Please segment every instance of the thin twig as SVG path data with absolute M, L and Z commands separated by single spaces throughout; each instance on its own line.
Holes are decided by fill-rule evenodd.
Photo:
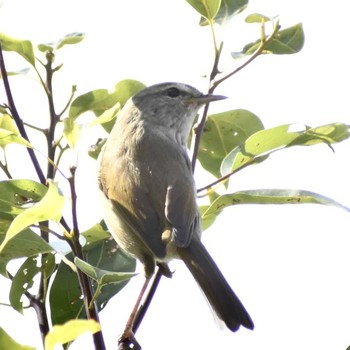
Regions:
M 225 75 L 221 78 L 215 81 L 212 80 L 216 77 L 212 73 L 219 72 L 218 67 L 219 63 L 220 55 L 216 56 L 210 78 L 210 84 L 211 86 L 208 91 L 208 94 L 213 94 L 218 85 L 237 73 L 245 67 L 262 54 L 267 44 L 274 38 L 277 33 L 279 29 L 279 25 L 278 20 L 274 26 L 272 33 L 267 37 L 262 34 L 261 40 L 260 44 L 254 53 L 241 65 L 229 73 Z M 200 142 L 204 128 L 205 123 L 208 115 L 209 103 L 204 108 L 201 118 L 195 129 L 195 137 L 193 149 L 192 160 L 192 171 L 194 172 L 198 155 L 199 150 Z M 264 33 L 263 29 L 265 24 L 262 24 L 262 33 Z M 221 54 L 221 51 L 218 52 Z
M 237 73 L 244 68 L 259 56 L 262 54 L 267 44 L 274 38 L 277 33 L 279 29 L 279 22 L 277 21 L 274 26 L 273 29 L 272 33 L 267 37 L 262 37 L 260 43 L 260 44 L 254 53 L 241 65 L 235 69 L 218 80 L 214 81 L 209 91 L 211 93 L 213 93 L 216 87 L 224 81 L 226 80 Z
M 72 250 L 73 255 L 85 261 L 83 250 L 79 240 L 80 233 L 79 231 L 77 215 L 77 197 L 75 183 L 75 177 L 76 167 L 70 167 L 71 175 L 69 181 L 71 194 L 73 230 L 71 233 L 67 233 L 66 235 L 68 239 L 67 240 Z M 93 293 L 91 284 L 88 276 L 78 269 L 77 273 L 78 275 L 79 283 L 82 290 L 83 297 L 85 310 L 87 315 L 88 319 L 92 319 L 99 322 L 99 317 L 97 309 L 95 303 L 92 302 L 93 298 Z M 93 334 L 93 339 L 96 350 L 105 350 L 105 346 L 102 331 Z
M 12 115 L 20 134 L 24 139 L 30 143 L 28 136 L 24 127 L 24 125 L 15 105 L 10 86 L 6 69 L 3 55 L 2 46 L 0 42 L 0 68 L 4 86 L 6 94 L 8 101 L 8 105 Z M 46 179 L 43 173 L 39 163 L 33 149 L 28 147 L 27 146 L 27 150 L 34 167 L 39 179 L 42 184 L 46 184 Z

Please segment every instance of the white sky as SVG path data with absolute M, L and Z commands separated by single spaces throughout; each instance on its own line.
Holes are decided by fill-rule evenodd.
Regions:
M 225 275 L 253 318 L 256 328 L 253 332 L 242 329 L 235 334 L 218 329 L 197 285 L 181 263 L 173 263 L 176 272 L 172 280 L 163 280 L 151 308 L 137 334 L 137 338 L 145 349 L 267 349 L 271 350 L 346 349 L 350 344 L 350 299 L 349 214 L 339 209 L 306 205 L 302 206 L 239 206 L 227 210 L 212 229 L 204 234 L 204 241 Z M 15 37 L 30 39 L 38 43 L 55 40 L 72 31 L 86 32 L 87 37 L 81 44 L 63 48 L 56 61 L 66 63 L 57 78 L 58 103 L 63 105 L 72 84 L 78 84 L 78 94 L 97 88 L 112 88 L 120 79 L 133 78 L 148 84 L 171 80 L 187 82 L 204 90 L 207 82 L 200 77 L 209 71 L 212 62 L 209 30 L 198 27 L 198 16 L 185 1 L 137 0 L 130 1 L 46 0 L 4 0 L 0 12 L 0 31 Z M 251 0 L 249 8 L 225 32 L 227 57 L 223 69 L 233 64 L 229 57 L 229 51 L 238 51 L 245 43 L 255 39 L 259 31 L 258 27 L 242 24 L 244 17 L 255 11 L 269 16 L 280 15 L 282 27 L 303 22 L 306 38 L 305 48 L 298 55 L 260 58 L 216 91 L 230 98 L 214 105 L 215 111 L 240 108 L 249 109 L 261 118 L 266 127 L 295 122 L 316 126 L 337 121 L 349 123 L 348 98 L 349 91 L 348 6 L 341 0 L 330 2 L 311 0 Z M 322 193 L 350 207 L 349 166 L 349 141 L 334 146 L 334 154 L 325 146 L 292 149 L 274 154 L 265 164 L 242 170 L 233 180 L 233 190 L 264 188 L 300 188 Z M 115 349 L 118 335 L 122 329 L 143 279 L 139 276 L 112 300 L 100 315 L 108 350 Z M 95 195 L 95 164 L 84 156 L 84 146 L 94 142 L 94 134 L 88 134 L 82 148 L 80 161 L 79 211 L 83 230 L 99 220 L 100 214 Z M 24 317 L 1 306 L 0 325 L 18 341 L 40 348 L 39 333 L 29 311 Z M 45 102 L 33 87 L 33 82 L 13 81 L 16 102 L 23 118 L 45 118 Z M 71 349 L 93 349 L 89 336 Z M 21 167 L 13 171 L 20 178 Z M 7 62 L 9 69 L 15 63 Z M 1 90 L 0 100 L 5 101 Z

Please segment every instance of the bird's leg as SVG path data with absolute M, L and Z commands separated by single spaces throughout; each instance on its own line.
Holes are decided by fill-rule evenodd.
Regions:
M 141 349 L 140 345 L 137 342 L 134 335 L 133 331 L 133 327 L 134 321 L 140 306 L 141 302 L 146 291 L 150 280 L 150 278 L 146 278 L 136 302 L 129 317 L 124 330 L 118 342 L 119 344 L 119 349 Z

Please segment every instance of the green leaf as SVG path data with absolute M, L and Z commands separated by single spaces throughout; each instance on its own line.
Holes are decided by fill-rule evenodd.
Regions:
M 74 260 L 74 262 L 79 269 L 84 273 L 91 278 L 96 281 L 97 285 L 95 289 L 95 293 L 92 302 L 94 302 L 101 294 L 103 287 L 111 284 L 112 283 L 117 283 L 125 281 L 129 281 L 133 277 L 137 275 L 135 273 L 123 272 L 114 272 L 98 268 L 76 257 Z
M 48 243 L 35 233 L 29 229 L 26 229 L 22 231 L 12 239 L 10 241 L 4 248 L 0 255 L 0 263 L 2 266 L 6 266 L 7 262 L 11 260 L 23 257 L 28 257 L 35 256 L 39 254 L 47 253 L 53 250 L 53 249 Z M 12 216 L 8 214 L 0 213 L 0 244 L 4 239 L 8 228 L 13 220 Z M 6 277 L 7 277 L 7 273 L 4 269 L 0 273 Z
M 350 212 L 350 209 L 337 202 L 332 199 L 311 191 L 290 189 L 260 189 L 258 190 L 250 190 L 237 192 L 223 195 L 216 199 L 203 215 L 204 218 L 219 214 L 225 208 L 233 205 L 242 204 L 318 204 L 337 207 Z
M 18 343 L 6 333 L 4 329 L 0 327 L 0 349 L 13 350 L 35 350 L 35 348 L 28 346 L 22 345 Z
M 123 80 L 119 82 L 115 85 L 115 93 L 116 95 L 121 108 L 123 107 L 128 100 L 138 92 L 144 89 L 146 86 L 142 83 L 136 80 L 128 79 L 127 80 Z M 110 121 L 102 124 L 103 127 L 109 134 L 112 129 L 114 125 L 114 118 Z
M 252 113 L 246 110 L 232 110 L 226 112 L 210 115 L 206 122 L 201 140 L 198 158 L 204 168 L 215 176 L 220 178 L 220 168 L 223 158 L 233 149 L 244 142 L 249 136 L 262 129 L 263 126 L 259 118 Z
M 15 71 L 7 71 L 7 75 L 10 76 L 23 75 L 27 75 L 30 70 L 30 68 L 21 68 L 23 69 L 19 69 Z
M 246 8 L 248 4 L 248 0 L 222 0 L 220 6 L 219 10 L 216 15 L 214 19 L 214 22 L 219 24 L 222 25 L 226 24 L 230 19 L 232 17 L 240 13 Z M 208 20 L 204 17 L 202 17 L 200 23 L 200 25 L 204 26 L 209 24 Z
M 91 278 L 93 279 L 101 286 L 112 283 L 125 281 L 130 279 L 136 275 L 135 273 L 123 272 L 115 272 L 102 269 L 93 266 L 78 258 L 74 258 L 74 262 L 79 269 Z
M 64 120 L 64 134 L 67 139 L 70 146 L 74 146 L 80 137 L 80 127 L 77 123 L 76 119 L 83 113 L 91 111 L 97 116 L 99 116 L 109 109 L 123 107 L 127 100 L 136 93 L 144 88 L 146 86 L 138 81 L 130 79 L 119 81 L 115 86 L 114 91 L 110 92 L 105 89 L 94 90 L 79 96 L 72 102 L 69 111 L 69 117 Z M 102 125 L 109 133 L 114 124 L 114 120 L 102 123 Z M 116 106 L 117 102 L 120 107 Z
M 106 231 L 106 228 L 103 221 L 100 223 L 96 224 L 87 230 L 81 233 L 82 236 L 86 239 L 87 245 L 90 245 L 96 242 L 105 240 L 110 238 L 111 237 L 110 233 Z
M 18 133 L 18 129 L 17 129 L 16 125 L 11 116 L 5 113 L 6 114 L 1 115 L 0 118 L 0 128 L 3 129 L 10 131 L 11 131 L 14 133 Z
M 14 180 L 0 181 L 0 212 L 16 215 L 21 213 L 25 210 L 30 206 L 38 202 L 43 198 L 47 191 L 47 187 L 37 182 L 30 180 L 20 180 Z
M 298 52 L 302 49 L 305 40 L 303 28 L 301 22 L 291 27 L 278 31 L 272 40 L 267 43 L 264 49 L 263 53 L 268 54 L 293 54 Z M 243 49 L 241 54 L 250 55 L 254 53 L 260 45 L 261 41 L 260 39 L 251 44 L 246 45 Z M 233 54 L 236 55 L 236 53 Z
M 330 144 L 340 142 L 349 138 L 349 129 L 347 125 L 339 123 L 334 123 L 314 128 L 311 128 L 305 125 L 292 124 L 282 125 L 269 129 L 259 131 L 251 136 L 241 145 L 229 153 L 222 162 L 221 169 L 221 174 L 225 175 L 231 172 L 253 163 L 263 156 L 266 157 L 267 155 L 284 148 L 295 146 L 308 146 L 323 143 Z
M 91 111 L 98 116 L 107 110 L 111 108 L 119 102 L 122 107 L 127 100 L 137 92 L 146 87 L 141 83 L 135 80 L 124 80 L 116 84 L 114 91 L 110 93 L 107 89 L 102 89 L 94 90 L 79 96 L 73 101 L 69 110 L 69 118 L 75 119 L 83 113 Z
M 69 118 L 65 118 L 64 120 L 63 118 L 63 123 L 64 127 L 63 134 L 68 144 L 71 149 L 74 149 L 81 136 L 82 132 L 82 126 L 77 123 L 75 119 Z
M 114 106 L 118 102 L 116 94 L 114 92 L 110 93 L 105 89 L 97 89 L 99 90 L 94 90 L 86 93 L 77 97 L 72 103 L 69 110 L 69 119 L 75 119 L 85 112 L 90 111 L 94 112 L 96 115 L 100 115 L 106 110 Z
M 65 198 L 59 190 L 56 184 L 52 181 L 48 181 L 49 185 L 48 191 L 42 199 L 31 207 L 27 209 L 17 216 L 15 218 L 12 222 L 8 230 L 5 238 L 0 247 L 0 254 L 8 242 L 16 236 L 20 232 L 24 229 L 33 224 L 39 222 L 49 220 L 59 221 L 62 215 L 62 211 L 65 203 Z
M 122 108 L 128 100 L 138 92 L 142 90 L 146 87 L 144 84 L 139 81 L 131 79 L 125 79 L 127 80 L 122 80 L 118 82 L 115 86 L 114 90 L 117 96 L 118 101 L 120 104 Z
M 58 269 L 51 288 L 50 297 L 50 301 L 51 319 L 53 324 L 61 324 L 71 319 L 81 317 L 85 317 L 83 302 L 77 276 L 75 272 L 63 262 L 61 262 Z M 101 269 L 107 269 L 111 271 L 126 272 L 135 272 L 136 260 L 128 256 L 121 250 L 117 246 L 116 242 L 112 238 L 95 241 L 97 240 L 92 239 L 91 243 L 84 247 L 85 256 L 88 263 Z M 96 300 L 96 304 L 99 310 L 102 310 L 110 299 L 120 291 L 129 281 L 122 282 L 109 284 L 104 287 Z M 94 292 L 98 289 L 98 284 L 94 280 L 93 284 Z M 68 254 L 67 257 L 71 262 L 73 259 L 72 254 Z
M 61 48 L 66 45 L 68 45 L 75 44 L 81 42 L 84 38 L 85 37 L 84 33 L 76 32 L 74 32 L 66 35 L 57 42 L 47 43 L 42 43 L 38 45 L 38 49 L 42 52 L 52 51 L 57 50 Z
M 92 158 L 96 160 L 97 160 L 100 153 L 103 147 L 107 140 L 106 138 L 102 139 L 99 138 L 95 144 L 90 146 L 88 150 L 88 155 Z
M 2 47 L 3 50 L 8 51 L 15 51 L 31 64 L 33 66 L 35 66 L 35 59 L 33 47 L 31 41 L 27 40 L 22 40 L 13 38 L 2 33 L 0 33 L 0 40 Z
M 200 212 L 202 216 L 202 231 L 204 231 L 210 227 L 215 222 L 217 215 L 206 215 L 204 218 L 203 214 L 206 213 L 206 212 L 210 206 L 211 205 L 204 205 L 199 207 Z
M 118 103 L 111 108 L 105 111 L 98 117 L 89 124 L 90 127 L 92 127 L 96 125 L 103 124 L 114 120 L 120 111 L 121 110 L 121 106 L 119 102 L 116 102 Z
M 10 115 L 6 114 L 2 114 L 4 115 L 0 115 L 0 147 L 4 148 L 7 145 L 11 143 L 15 143 L 24 145 L 28 147 L 31 147 L 30 143 L 27 141 L 22 137 L 21 137 L 15 124 L 13 120 Z
M 62 325 L 55 325 L 50 332 L 46 335 L 45 340 L 45 350 L 54 350 L 56 345 L 61 344 L 65 344 L 73 341 L 81 335 L 87 332 L 93 334 L 101 330 L 100 324 L 94 320 L 71 320 Z
M 247 16 L 245 20 L 246 23 L 257 23 L 268 22 L 272 20 L 272 18 L 258 13 L 254 13 Z
M 186 0 L 199 14 L 207 19 L 207 20 L 212 21 L 217 14 L 220 8 L 221 2 L 221 0 Z
M 36 275 L 40 272 L 41 268 L 37 266 L 37 261 L 35 257 L 31 257 L 26 259 L 26 261 L 22 264 L 13 278 L 10 291 L 9 298 L 12 307 L 16 310 L 21 313 L 23 312 L 23 304 L 21 300 L 22 296 L 33 286 L 33 280 Z
M 55 49 L 55 43 L 40 43 L 42 44 L 38 44 L 37 46 L 39 50 L 39 51 L 43 52 L 52 51 Z
M 25 229 L 22 231 L 8 242 L 2 250 L 0 256 L 0 261 L 7 261 L 15 259 L 22 257 L 28 257 L 46 253 L 51 252 L 53 249 L 48 243 L 35 233 L 29 229 Z M 0 233 L 0 243 L 5 239 L 5 234 Z
M 75 44 L 80 42 L 84 39 L 85 35 L 84 33 L 79 32 L 75 32 L 66 35 L 57 42 L 56 48 L 57 50 L 61 48 L 65 45 L 70 45 Z
M 32 147 L 29 142 L 24 139 L 24 138 L 13 132 L 3 129 L 0 128 L 0 147 L 4 148 L 7 145 L 11 143 L 14 143 L 21 144 L 27 147 L 32 148 Z

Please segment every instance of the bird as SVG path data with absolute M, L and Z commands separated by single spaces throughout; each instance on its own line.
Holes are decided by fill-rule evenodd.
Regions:
M 172 259 L 181 259 L 185 264 L 202 290 L 218 318 L 226 324 L 227 328 L 234 332 L 241 326 L 252 330 L 254 326 L 252 319 L 228 283 L 215 262 L 201 241 L 201 218 L 196 199 L 196 188 L 187 147 L 188 138 L 199 110 L 207 103 L 224 99 L 221 95 L 204 94 L 190 85 L 174 82 L 167 82 L 146 87 L 129 99 L 121 111 L 99 157 L 98 183 L 104 218 L 110 232 L 120 247 L 143 264 L 146 281 L 151 280 L 157 265 L 162 267 L 169 278 L 171 274 L 168 264 Z

